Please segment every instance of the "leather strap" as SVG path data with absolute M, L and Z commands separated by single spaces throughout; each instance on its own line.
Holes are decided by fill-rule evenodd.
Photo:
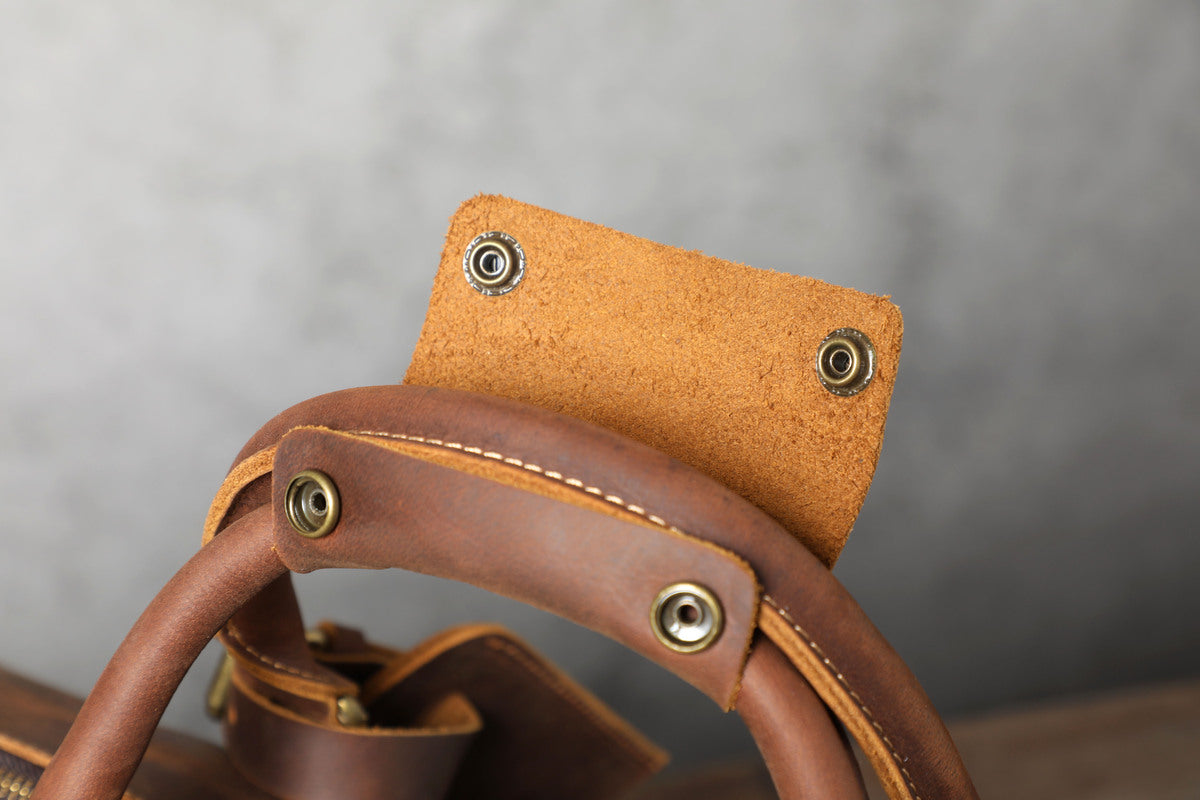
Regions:
M 307 401 L 272 420 L 243 449 L 243 459 L 271 449 L 293 428 L 316 425 L 386 442 L 406 442 L 432 453 L 452 453 L 498 469 L 544 477 L 546 483 L 577 482 L 574 494 L 616 498 L 668 526 L 737 554 L 752 566 L 764 590 L 761 623 L 859 742 L 894 798 L 971 797 L 974 790 L 946 729 L 918 682 L 847 592 L 820 562 L 775 522 L 733 492 L 664 455 L 615 434 L 577 420 L 493 397 L 417 387 L 385 386 L 340 392 Z M 287 543 L 285 550 L 339 547 L 333 536 L 325 543 Z M 233 505 L 241 493 L 228 484 L 219 495 Z M 632 625 L 643 625 L 643 610 L 628 608 Z M 263 479 L 248 471 L 238 478 L 250 486 Z M 219 529 L 221 511 L 216 504 L 209 531 Z M 305 661 L 284 662 L 294 669 L 304 669 Z M 257 614 L 251 606 L 243 617 Z
M 230 527 L 228 535 L 204 548 L 175 575 L 141 615 L 101 675 L 34 790 L 32 798 L 66 800 L 117 800 L 127 787 L 171 696 L 201 650 L 238 607 L 286 570 L 273 550 L 271 509 L 263 507 L 247 515 Z
M 228 714 L 237 723 L 226 725 L 226 744 L 231 758 L 243 775 L 274 796 L 296 800 L 333 797 L 390 798 L 397 800 L 421 800 L 444 797 L 458 770 L 464 754 L 483 725 L 478 714 L 462 695 L 450 695 L 439 710 L 443 720 L 440 725 L 404 729 L 348 727 L 313 723 L 274 704 L 236 679 L 230 690 Z
M 724 709 L 732 708 L 758 611 L 758 586 L 752 569 L 732 553 L 645 518 L 618 504 L 495 459 L 423 444 L 302 427 L 289 433 L 280 443 L 275 457 L 275 507 L 281 508 L 289 476 L 310 468 L 332 475 L 341 495 L 342 514 L 336 535 L 312 540 L 295 534 L 285 516 L 276 515 L 276 550 L 290 570 L 302 573 L 329 567 L 398 568 L 461 580 L 544 609 L 605 634 L 667 668 L 707 694 Z M 680 653 L 665 648 L 646 622 L 654 599 L 666 585 L 683 581 L 699 582 L 721 598 L 725 620 L 723 633 L 713 646 L 699 653 Z
M 445 632 L 394 659 L 368 680 L 362 697 L 374 716 L 407 718 L 431 698 L 457 692 L 468 699 L 484 719 L 484 726 L 458 772 L 446 800 L 527 800 L 531 798 L 571 798 L 597 800 L 628 796 L 630 790 L 664 766 L 668 757 L 567 676 L 510 633 L 495 625 L 465 625 Z
M 902 332 L 901 312 L 887 299 L 809 278 L 747 266 L 656 243 L 499 196 L 480 196 L 463 203 L 451 221 L 422 331 L 404 383 L 472 391 L 508 398 L 598 424 L 686 463 L 764 509 L 828 566 L 836 561 L 862 504 L 875 469 L 900 355 Z M 874 345 L 876 370 L 870 385 L 852 397 L 831 393 L 821 384 L 815 368 L 817 348 L 828 334 L 847 327 L 863 332 Z M 480 294 L 464 279 L 464 255 L 472 240 L 490 231 L 503 231 L 519 242 L 525 257 L 525 276 L 512 291 L 499 295 Z
M 511 593 L 614 636 L 694 683 L 723 705 L 734 702 L 754 618 L 797 671 L 787 682 L 797 687 L 801 673 L 857 738 L 894 800 L 975 797 L 974 789 L 936 713 L 912 676 L 829 571 L 778 524 L 726 488 L 673 460 L 601 428 L 496 398 L 412 387 L 378 387 L 340 393 L 303 404 L 267 426 L 248 448 L 254 453 L 274 446 L 272 507 L 280 510 L 287 477 L 302 468 L 319 468 L 333 477 L 343 495 L 344 516 L 333 536 L 315 540 L 298 537 L 279 512 L 274 518 L 274 551 L 289 568 L 302 571 L 329 566 L 414 568 Z M 727 606 L 728 630 L 711 650 L 686 656 L 667 652 L 645 633 L 648 592 L 678 578 L 707 582 Z M 238 509 L 244 492 L 262 494 L 262 475 L 240 474 L 241 486 L 223 488 L 225 508 L 214 515 L 218 529 L 226 509 Z M 777 690 L 778 658 L 773 668 L 748 672 L 741 689 L 757 698 Z M 783 797 L 807 797 L 805 785 L 774 756 L 774 775 Z M 112 761 L 119 763 L 144 745 L 125 735 L 105 743 Z M 105 788 L 86 797 L 117 797 L 122 781 L 93 774 L 74 778 L 80 788 L 95 780 Z M 265 509 L 247 513 L 201 550 L 205 553 L 252 520 L 260 526 Z M 303 671 L 316 690 L 322 682 L 319 666 L 280 661 L 281 672 Z M 540 548 L 520 559 L 520 544 L 504 540 L 526 536 Z M 767 752 L 779 752 L 760 727 L 755 732 Z M 211 631 L 212 613 L 197 621 L 199 630 Z M 755 573 L 766 592 L 758 610 Z M 184 640 L 189 649 L 196 637 L 190 630 Z M 186 647 L 175 659 L 195 657 Z M 533 528 L 506 523 L 511 516 Z M 71 758 L 57 772 L 71 772 Z
M 866 790 L 854 760 L 846 758 L 847 744 L 841 731 L 829 710 L 773 642 L 760 634 L 747 664 L 737 710 L 754 735 L 764 759 L 784 800 L 866 796 Z

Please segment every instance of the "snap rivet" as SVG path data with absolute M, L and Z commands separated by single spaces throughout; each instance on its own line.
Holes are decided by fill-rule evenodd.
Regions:
M 830 393 L 841 396 L 851 396 L 863 391 L 871 381 L 875 372 L 875 356 L 873 346 L 869 338 L 862 332 L 852 328 L 840 328 L 830 333 L 819 345 L 816 354 L 816 369 L 819 380 Z
M 475 237 L 467 247 L 463 260 L 464 275 L 471 286 L 484 295 L 493 296 L 501 295 L 513 290 L 524 277 L 525 267 L 525 256 L 522 248 L 515 238 L 501 231 L 490 231 Z
M 287 518 L 295 530 L 303 536 L 310 538 L 321 538 L 332 532 L 337 525 L 340 514 L 340 502 L 337 488 L 329 476 L 315 470 L 305 470 L 292 477 L 286 489 L 284 505 Z
M 321 628 L 312 628 L 305 631 L 305 639 L 310 648 L 317 651 L 328 651 L 332 646 L 332 640 L 328 632 Z
M 663 645 L 674 651 L 682 653 L 694 653 L 705 649 L 717 640 L 723 628 L 723 611 L 718 599 L 706 588 L 692 582 L 679 582 L 665 587 L 655 598 L 650 611 L 650 623 L 655 636 Z
M 337 709 L 336 716 L 339 723 L 346 727 L 361 727 L 367 724 L 369 716 L 365 708 L 358 699 L 349 695 L 340 697 L 337 701 Z

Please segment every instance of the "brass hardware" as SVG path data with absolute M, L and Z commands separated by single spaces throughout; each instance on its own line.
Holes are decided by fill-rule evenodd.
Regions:
M 287 487 L 284 504 L 286 515 L 293 528 L 303 536 L 310 538 L 321 538 L 332 532 L 337 525 L 340 514 L 340 504 L 338 490 L 330 477 L 316 470 L 305 470 L 293 476 Z
M 467 247 L 463 260 L 464 275 L 471 286 L 484 295 L 497 296 L 513 290 L 525 275 L 525 256 L 522 248 L 515 238 L 501 231 L 489 231 L 474 238 Z
M 312 628 L 305 631 L 305 639 L 310 648 L 317 651 L 326 651 L 330 649 L 332 642 L 330 635 L 323 628 Z
M 349 695 L 338 698 L 337 705 L 337 721 L 347 727 L 361 727 L 367 724 L 369 718 L 366 710 L 358 699 Z
M 716 641 L 722 632 L 724 619 L 721 604 L 714 594 L 700 585 L 689 582 L 680 582 L 665 587 L 653 601 L 650 611 L 650 622 L 653 633 L 663 645 L 674 651 L 682 653 L 692 653 L 704 650 Z
M 23 800 L 31 795 L 36 782 L 35 778 L 19 774 L 16 772 L 0 768 L 0 800 Z
M 216 720 L 222 720 L 227 705 L 235 663 L 232 655 L 225 651 L 221 661 L 213 675 L 206 693 L 205 704 L 205 710 L 209 717 Z
M 830 333 L 819 345 L 816 354 L 816 369 L 819 380 L 828 391 L 838 396 L 852 396 L 866 388 L 875 375 L 875 355 L 872 343 L 866 335 L 854 328 L 840 328 Z
M 233 655 L 226 651 L 211 679 L 205 696 L 205 709 L 208 716 L 219 721 L 223 719 L 232 684 L 235 661 Z M 305 639 L 310 648 L 321 651 L 330 649 L 331 643 L 329 635 L 322 628 L 315 628 L 305 631 Z M 4 800 L 1 795 L 0 800 Z

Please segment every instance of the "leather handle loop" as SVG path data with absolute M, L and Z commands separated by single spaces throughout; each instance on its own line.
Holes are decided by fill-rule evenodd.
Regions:
M 315 468 L 332 478 L 341 496 L 342 516 L 333 534 L 316 540 L 296 533 L 284 514 L 276 514 L 276 548 L 283 562 L 296 573 L 331 567 L 374 568 L 397 567 L 470 583 L 557 614 L 613 638 L 687 680 L 727 710 L 732 709 L 758 612 L 758 584 L 752 569 L 736 555 L 663 522 L 657 524 L 619 504 L 556 480 L 489 458 L 423 444 L 302 427 L 284 437 L 275 455 L 274 506 L 282 507 L 289 476 Z M 650 619 L 651 606 L 664 587 L 683 582 L 700 584 L 713 593 L 723 610 L 723 627 L 713 645 L 696 652 L 676 652 L 656 639 Z
M 123 795 L 171 696 L 196 657 L 237 608 L 287 570 L 275 553 L 271 509 L 259 508 L 231 525 L 227 535 L 200 550 L 163 588 L 139 618 L 99 678 L 30 797 L 35 800 L 116 800 Z
M 269 502 L 273 506 L 274 568 L 303 571 L 328 566 L 376 567 L 401 566 L 464 580 L 516 596 L 598 628 L 671 668 L 726 706 L 735 698 L 758 601 L 756 574 L 764 590 L 758 618 L 777 651 L 754 650 L 743 691 L 752 691 L 751 704 L 780 691 L 781 674 L 790 692 L 806 693 L 809 683 L 856 737 L 894 799 L 975 798 L 974 788 L 941 721 L 915 679 L 828 570 L 773 520 L 721 485 L 653 450 L 582 422 L 495 398 L 445 390 L 390 386 L 340 392 L 303 403 L 270 422 L 248 445 L 238 463 L 254 458 L 275 470 L 273 490 L 262 463 L 222 489 L 208 534 L 226 528 L 200 555 L 231 538 L 260 537 L 265 509 L 248 511 Z M 730 627 L 708 654 L 662 655 L 621 614 L 609 619 L 595 610 L 605 597 L 614 608 L 662 583 L 681 564 L 704 575 L 729 603 Z M 281 512 L 282 488 L 293 471 L 325 467 L 343 491 L 343 518 L 334 534 L 314 541 L 295 535 Z M 79 788 L 69 796 L 39 787 L 38 797 L 118 798 L 128 778 L 111 742 L 103 742 L 111 761 L 121 765 L 104 774 L 80 771 L 79 748 L 99 730 L 108 730 L 126 757 L 142 752 L 93 713 L 47 771 L 53 785 Z M 235 622 L 253 650 L 291 674 L 287 644 L 298 638 L 299 621 L 289 583 L 277 580 L 240 612 Z M 804 757 L 778 744 L 792 741 L 776 716 L 750 712 L 747 717 L 769 759 L 783 798 L 811 797 L 794 768 Z M 201 645 L 194 631 L 157 655 L 190 664 Z M 195 623 L 209 633 L 233 611 L 223 605 Z M 268 615 L 283 609 L 286 635 L 273 641 L 263 632 L 280 629 Z M 497 510 L 517 521 L 489 539 Z M 522 525 L 532 519 L 545 520 L 521 550 Z M 139 707 L 134 716 L 159 718 L 153 703 Z M 421 536 L 420 524 L 439 524 L 434 536 Z M 271 581 L 255 572 L 254 592 Z M 128 640 L 112 664 L 126 663 Z M 309 676 L 318 688 L 324 678 L 315 672 Z M 795 671 L 778 669 L 785 657 Z M 480 551 L 481 544 L 510 550 Z
M 192 558 L 153 600 L 108 665 L 34 791 L 33 800 L 68 797 L 89 800 L 115 800 L 123 795 L 163 711 L 186 671 L 211 636 L 252 593 L 264 590 L 285 571 L 275 540 L 280 516 L 269 507 L 262 506 L 242 516 Z M 823 705 L 770 642 L 760 641 L 751 652 L 742 689 L 747 724 L 759 739 L 773 771 L 782 771 L 779 786 L 783 800 L 854 800 L 865 797 L 856 767 Z
M 829 570 L 773 519 L 724 486 L 661 453 L 606 430 L 555 413 L 487 395 L 413 386 L 385 386 L 343 391 L 304 402 L 273 419 L 244 448 L 237 463 L 260 457 L 297 427 L 320 426 L 337 431 L 447 449 L 485 459 L 490 452 L 512 468 L 569 479 L 580 491 L 597 490 L 601 498 L 614 497 L 700 540 L 737 554 L 753 568 L 763 589 L 762 617 L 773 640 L 854 735 L 894 800 L 977 797 L 972 782 L 941 719 L 915 677 Z M 244 616 L 253 620 L 260 613 L 252 606 Z M 230 503 L 238 494 L 229 488 Z

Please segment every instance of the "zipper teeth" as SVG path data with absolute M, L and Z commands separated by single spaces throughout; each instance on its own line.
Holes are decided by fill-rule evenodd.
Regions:
M 36 782 L 36 778 L 28 777 L 9 770 L 0 768 L 0 800 L 23 800 L 29 797 Z

